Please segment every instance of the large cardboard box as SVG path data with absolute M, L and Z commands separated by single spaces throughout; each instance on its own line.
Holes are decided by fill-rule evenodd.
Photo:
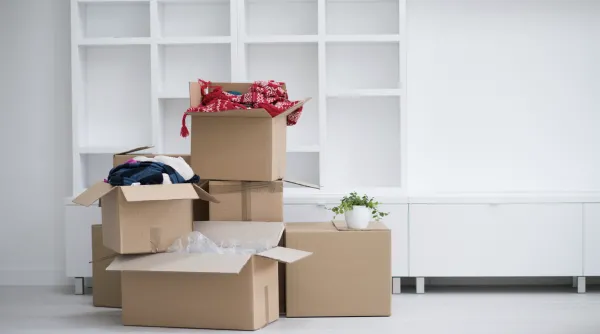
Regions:
M 102 225 L 93 225 L 91 229 L 92 231 L 92 261 L 93 295 L 93 305 L 97 307 L 106 307 L 121 308 L 121 274 L 118 272 L 106 271 L 106 269 L 117 254 L 104 246 L 102 238 Z
M 120 256 L 106 270 L 122 271 L 122 289 L 123 293 L 122 320 L 124 325 L 193 328 L 251 330 L 262 328 L 279 318 L 277 266 L 277 261 L 292 263 L 310 255 L 310 253 L 281 247 L 274 247 L 255 255 L 245 254 L 211 254 L 165 253 L 137 256 Z M 235 242 L 267 242 L 271 245 L 277 246 L 284 229 L 284 223 L 250 222 L 208 222 L 194 222 L 194 229 L 200 232 L 220 245 Z
M 97 200 L 102 198 L 101 209 L 104 245 L 110 249 L 120 254 L 135 254 L 159 252 L 165 251 L 177 238 L 192 231 L 193 214 L 192 209 L 192 201 L 196 199 L 216 202 L 217 200 L 197 185 L 188 183 L 164 185 L 149 185 L 114 187 L 102 181 L 93 185 L 73 200 L 74 203 L 85 206 L 89 206 Z
M 263 109 L 233 110 L 209 113 L 205 112 L 192 112 L 187 114 L 191 116 L 191 165 L 195 173 L 203 179 L 218 180 L 261 181 L 275 181 L 285 177 L 286 161 L 286 117 L 299 108 L 310 99 L 306 99 L 276 117 L 271 117 L 269 113 Z M 201 85 L 197 82 L 190 82 L 190 106 L 198 106 L 201 102 Z M 214 83 L 215 86 L 222 86 L 225 91 L 234 91 L 247 92 L 252 84 L 248 83 Z
M 117 153 L 113 155 L 113 167 L 120 165 L 138 156 L 144 156 L 150 158 L 152 158 L 158 155 L 164 155 L 172 157 L 182 157 L 191 167 L 191 156 L 188 154 L 152 154 L 142 153 L 144 151 L 153 148 L 153 146 L 143 146 L 128 150 L 123 152 Z M 139 151 L 140 153 L 135 153 Z
M 371 223 L 367 230 L 349 230 L 343 222 L 329 223 L 299 223 L 287 224 L 285 235 L 286 246 L 312 252 L 314 255 L 301 262 L 287 265 L 286 278 L 287 301 L 286 311 L 287 317 L 364 316 L 391 316 L 391 232 L 386 226 L 378 222 Z

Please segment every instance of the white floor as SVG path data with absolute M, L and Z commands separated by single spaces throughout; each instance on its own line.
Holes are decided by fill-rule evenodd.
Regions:
M 473 289 L 455 288 L 428 292 L 423 295 L 404 293 L 393 297 L 393 316 L 389 318 L 337 318 L 281 319 L 259 332 L 264 333 L 388 333 L 407 334 L 411 333 L 504 334 L 600 334 L 600 293 L 575 294 L 572 289 L 538 288 L 517 289 L 506 288 L 481 288 Z M 120 310 L 95 308 L 91 306 L 91 296 L 78 296 L 48 288 L 0 287 L 0 334 L 23 333 L 192 333 L 209 331 L 126 327 L 120 325 Z M 219 330 L 219 334 L 228 333 Z

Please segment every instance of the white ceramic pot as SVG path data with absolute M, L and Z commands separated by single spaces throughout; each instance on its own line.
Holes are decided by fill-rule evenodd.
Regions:
M 364 206 L 353 206 L 353 210 L 345 212 L 345 219 L 347 224 L 349 228 L 356 229 L 363 229 L 367 228 L 372 217 L 371 213 L 371 209 Z

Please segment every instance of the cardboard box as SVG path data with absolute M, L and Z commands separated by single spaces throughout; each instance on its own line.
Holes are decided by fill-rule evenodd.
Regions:
M 121 308 L 121 276 L 120 272 L 113 272 L 106 271 L 107 266 L 111 263 L 117 254 L 104 246 L 102 236 L 102 225 L 93 225 L 91 229 L 92 233 L 92 261 L 93 295 L 93 305 L 97 307 L 106 307 Z
M 142 146 L 126 151 L 114 154 L 113 157 L 113 167 L 120 165 L 138 156 L 144 156 L 150 158 L 152 158 L 158 155 L 163 155 L 173 157 L 182 157 L 191 167 L 191 156 L 188 154 L 149 154 L 141 153 L 133 154 L 133 153 L 147 150 L 153 148 L 153 146 Z
M 256 255 L 166 253 L 138 256 L 119 256 L 106 270 L 122 271 L 123 304 L 122 309 L 122 320 L 125 325 L 217 329 L 254 330 L 264 327 L 279 318 L 277 270 L 277 261 L 292 263 L 310 255 L 310 253 L 281 247 L 275 247 Z M 226 244 L 233 240 L 242 241 L 267 241 L 273 245 L 277 245 L 284 229 L 284 223 L 250 222 L 194 222 L 195 230 L 199 231 L 218 244 Z
M 286 247 L 296 248 L 314 253 L 314 255 L 301 262 L 286 266 L 286 288 L 287 292 L 286 313 L 288 317 L 365 316 L 391 316 L 391 232 L 384 224 L 376 222 L 370 223 L 368 230 L 349 230 L 343 222 L 334 223 L 299 223 L 287 224 L 285 235 Z
M 234 110 L 210 113 L 198 112 L 187 113 L 191 116 L 191 165 L 193 169 L 202 179 L 219 180 L 258 181 L 276 181 L 285 177 L 286 161 L 286 117 L 310 99 L 306 99 L 276 117 L 272 117 L 265 109 Z M 200 83 L 196 82 L 190 82 L 190 106 L 198 106 L 201 101 Z M 224 90 L 233 90 L 247 93 L 251 85 L 250 83 L 214 83 L 215 86 L 222 86 Z
M 192 209 L 192 200 L 199 199 L 207 201 L 218 201 L 196 184 L 149 185 L 114 187 L 102 181 L 89 188 L 73 200 L 74 203 L 85 206 L 89 206 L 102 197 L 101 208 L 104 246 L 120 254 L 134 254 L 160 252 L 164 251 L 179 237 L 192 231 L 193 214 Z

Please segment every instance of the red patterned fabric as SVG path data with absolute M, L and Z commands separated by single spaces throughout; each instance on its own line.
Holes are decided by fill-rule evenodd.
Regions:
M 185 124 L 185 120 L 188 112 L 217 112 L 238 109 L 249 109 L 260 108 L 265 109 L 273 118 L 290 108 L 300 101 L 289 101 L 287 92 L 283 88 L 283 83 L 272 81 L 255 81 L 252 85 L 249 91 L 240 95 L 235 95 L 222 90 L 221 86 L 213 86 L 207 81 L 199 80 L 201 87 L 202 100 L 200 105 L 195 107 L 190 107 L 183 116 L 182 123 L 181 136 L 186 137 L 190 134 Z M 287 116 L 287 125 L 291 126 L 296 124 L 302 112 L 302 107 L 301 107 Z M 214 89 L 207 94 L 209 87 Z

